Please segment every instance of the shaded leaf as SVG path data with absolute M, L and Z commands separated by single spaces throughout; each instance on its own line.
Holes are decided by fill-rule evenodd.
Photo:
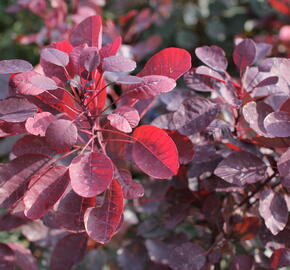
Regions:
M 53 149 L 60 150 L 60 151 L 68 149 L 74 145 L 77 141 L 78 131 L 76 126 L 72 121 L 63 119 L 59 119 L 49 124 L 46 130 L 45 136 L 46 140 L 50 145 Z
M 256 156 L 250 153 L 246 152 L 234 152 L 220 162 L 217 168 L 215 169 L 214 174 L 218 176 L 224 180 L 230 183 L 240 186 L 244 186 L 244 185 L 258 182 L 264 180 L 266 176 L 266 171 L 267 167 L 265 163 Z
M 13 251 L 7 244 L 1 243 L 0 244 L 0 270 L 13 270 L 16 268 L 14 267 L 15 261 L 15 255 Z
M 269 189 L 267 189 L 260 194 L 259 209 L 260 214 L 264 220 L 267 228 L 275 235 L 277 234 L 284 229 L 287 223 L 288 219 L 288 210 L 287 205 L 283 197 L 273 191 Z
M 17 228 L 23 225 L 28 222 L 29 222 L 29 220 L 24 218 L 13 215 L 9 213 L 5 213 L 7 214 L 1 214 L 0 217 L 0 231 L 9 231 Z
M 119 183 L 114 179 L 110 187 L 106 192 L 103 204 L 99 207 L 88 208 L 85 213 L 84 218 L 86 230 L 89 236 L 94 240 L 102 244 L 104 244 L 108 242 L 116 232 L 120 223 L 122 215 L 123 209 L 123 196 L 121 187 Z
M 146 240 L 145 241 L 145 245 L 148 251 L 149 256 L 150 260 L 158 263 L 167 265 L 169 261 L 170 258 L 171 248 L 163 242 L 157 239 L 148 239 Z
M 275 269 L 281 268 L 282 267 L 286 267 L 290 266 L 290 249 L 288 248 L 282 248 L 274 251 L 271 257 L 271 267 Z
M 86 197 L 93 197 L 100 194 L 106 190 L 110 184 L 113 178 L 113 168 L 112 161 L 105 155 L 99 152 L 89 152 L 87 153 L 81 154 L 73 159 L 69 168 L 69 172 L 71 180 L 71 184 L 74 191 L 81 196 Z
M 14 60 L 4 60 L 0 61 L 0 74 L 7 74 L 23 72 L 32 70 L 33 68 L 33 66 L 28 62 L 24 60 L 16 59 L 12 59 Z
M 231 261 L 230 266 L 230 270 L 243 270 L 241 269 L 254 270 L 255 268 L 255 261 L 253 257 L 248 255 L 235 255 Z
M 289 172 L 290 164 L 290 149 L 289 149 L 281 155 L 279 159 L 277 164 L 280 175 L 286 177 L 289 175 L 290 171 Z
M 28 132 L 29 133 L 33 135 L 39 135 L 43 137 L 45 134 L 46 130 L 50 123 L 57 120 L 57 119 L 55 116 L 48 112 L 42 112 L 36 114 L 32 117 L 30 117 L 26 120 L 25 127 Z
M 87 237 L 83 234 L 69 234 L 58 241 L 56 245 L 53 250 L 50 264 L 51 270 L 70 270 L 75 264 L 80 262 L 83 258 L 84 257 L 87 244 Z
M 89 48 L 85 48 L 81 51 L 80 58 L 80 65 L 84 67 L 87 70 L 85 71 L 91 72 L 97 68 L 99 66 L 100 62 L 100 57 L 98 49 L 95 47 L 87 47 Z
M 245 216 L 247 217 L 243 217 L 241 221 L 238 222 L 234 225 L 233 230 L 234 234 L 242 241 L 249 240 L 255 238 L 260 228 L 260 225 L 259 218 L 254 216 Z
M 253 41 L 250 39 L 245 39 L 237 45 L 234 50 L 233 57 L 234 62 L 236 66 L 240 69 L 240 71 L 254 63 L 256 55 L 256 47 L 254 41 Z
M 3 100 L 0 100 L 0 120 L 4 120 L 4 121 L 16 123 L 25 121 L 28 118 L 32 116 L 37 112 L 37 108 L 34 104 L 30 103 L 27 99 L 23 98 L 15 97 L 11 97 Z
M 140 169 L 149 175 L 153 177 L 158 178 L 165 179 L 177 174 L 179 166 L 178 159 L 178 154 L 176 146 L 170 137 L 163 130 L 153 126 L 148 126 L 144 125 L 135 129 L 133 136 L 136 140 L 134 144 L 133 143 L 132 153 L 134 161 Z
M 52 166 L 39 171 L 31 180 L 28 189 L 25 194 L 23 199 L 25 207 L 24 215 L 31 219 L 37 219 L 43 216 L 58 200 L 64 192 L 69 182 L 69 176 L 67 172 L 67 168 L 63 166 Z

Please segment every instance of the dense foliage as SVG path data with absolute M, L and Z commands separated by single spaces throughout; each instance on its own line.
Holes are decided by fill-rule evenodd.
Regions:
M 118 17 L 118 22 L 101 17 L 103 0 L 73 1 L 69 4 L 61 0 L 18 0 L 6 10 L 15 14 L 28 10 L 45 22 L 38 33 L 17 35 L 14 42 L 38 44 L 40 55 L 39 64 L 34 66 L 22 58 L 0 60 L 1 87 L 0 114 L 0 135 L 9 155 L 0 165 L 0 231 L 18 235 L 16 240 L 5 236 L 0 246 L 0 269 L 13 269 L 17 266 L 25 270 L 44 268 L 53 270 L 86 269 L 101 269 L 105 264 L 113 269 L 171 269 L 175 270 L 240 269 L 276 269 L 290 266 L 289 226 L 290 156 L 290 92 L 289 27 L 282 22 L 290 11 L 288 1 L 269 1 L 265 9 L 277 15 L 267 18 L 268 32 L 254 36 L 222 34 L 222 26 L 229 18 L 223 14 L 208 21 L 208 38 L 222 46 L 196 46 L 201 42 L 192 37 L 189 23 L 181 36 L 171 44 L 167 36 L 168 47 L 153 54 L 166 38 L 151 32 L 157 29 L 165 29 L 175 5 L 170 1 L 152 1 L 149 8 L 140 0 L 140 7 Z M 108 3 L 111 9 L 125 10 L 130 4 L 128 0 L 115 5 Z M 228 38 L 234 38 L 233 50 L 228 50 Z M 206 23 L 197 16 L 194 25 Z M 183 9 L 185 15 L 190 6 L 196 10 L 188 2 Z M 274 37 L 275 25 L 283 26 Z M 181 42 L 183 48 L 172 47 Z M 227 55 L 222 47 L 226 43 Z M 109 16 L 104 9 L 104 17 Z

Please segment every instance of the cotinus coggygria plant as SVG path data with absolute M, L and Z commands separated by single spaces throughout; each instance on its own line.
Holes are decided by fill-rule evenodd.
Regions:
M 71 233 L 61 240 L 55 249 L 56 253 L 66 245 L 78 245 L 76 258 L 84 251 L 88 236 L 100 244 L 107 243 L 122 224 L 124 198 L 131 199 L 141 197 L 144 192 L 143 186 L 133 180 L 130 171 L 131 167 L 135 167 L 154 178 L 167 179 L 178 173 L 179 165 L 178 149 L 174 141 L 174 136 L 181 140 L 187 137 L 176 132 L 169 132 L 151 125 L 138 125 L 142 117 L 159 94 L 168 92 L 175 88 L 177 79 L 191 68 L 191 58 L 189 53 L 182 49 L 172 48 L 165 49 L 153 56 L 136 76 L 127 75 L 136 68 L 136 62 L 117 54 L 121 44 L 120 36 L 108 44 L 102 45 L 102 22 L 100 16 L 92 16 L 83 21 L 71 32 L 69 41 L 56 42 L 42 49 L 39 66 L 34 68 L 25 60 L 5 60 L 0 62 L 0 74 L 10 74 L 8 97 L 0 101 L 0 125 L 1 137 L 23 134 L 15 143 L 9 162 L 0 167 L 0 207 L 7 209 L 6 222 L 1 225 L 10 229 L 33 220 L 41 219 L 46 226 L 65 230 Z M 52 257 L 52 269 L 57 269 L 59 262 L 57 257 Z M 9 253 L 14 248 L 3 244 L 3 254 Z M 120 95 L 114 91 L 114 85 L 119 85 L 122 90 Z M 116 75 L 106 77 L 107 73 Z

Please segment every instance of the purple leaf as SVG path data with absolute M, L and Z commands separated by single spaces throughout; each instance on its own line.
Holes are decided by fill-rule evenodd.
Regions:
M 58 200 L 64 192 L 69 182 L 69 176 L 67 172 L 67 168 L 63 166 L 55 166 L 53 167 L 49 167 L 39 171 L 31 180 L 28 189 L 25 194 L 23 199 L 25 207 L 24 215 L 31 219 L 37 219 L 43 216 Z
M 30 103 L 27 99 L 23 98 L 13 97 L 8 98 L 3 100 L 0 100 L 0 120 L 3 120 L 7 122 L 11 122 L 16 123 L 25 121 L 28 118 L 32 116 L 37 112 L 37 108 L 34 104 Z
M 234 62 L 235 64 L 240 70 L 241 71 L 248 66 L 249 66 L 254 63 L 256 55 L 256 46 L 254 42 L 250 39 L 245 39 L 237 45 L 234 50 L 233 57 Z
M 76 47 L 83 44 L 88 44 L 88 46 L 92 47 L 96 47 L 100 49 L 102 45 L 102 20 L 101 16 L 98 15 L 94 15 L 89 17 L 85 19 L 73 29 L 73 30 L 70 37 L 70 41 L 73 46 Z
M 86 230 L 88 234 L 91 238 L 99 243 L 104 244 L 108 242 L 116 232 L 119 226 L 121 219 L 123 211 L 123 196 L 121 187 L 119 183 L 114 179 L 110 187 L 106 192 L 103 204 L 99 207 L 88 208 L 85 213 L 84 219 L 85 223 Z
M 220 111 L 218 106 L 207 99 L 196 95 L 194 97 L 186 99 L 179 108 L 173 115 L 173 122 L 179 132 L 184 135 L 192 135 L 196 133 L 204 130 L 216 117 Z
M 153 177 L 161 179 L 165 179 L 177 174 L 179 166 L 178 157 L 178 153 L 175 145 L 173 141 L 166 132 L 156 127 L 152 126 L 144 125 L 136 128 L 133 134 L 135 141 L 133 145 L 132 152 L 133 160 L 142 171 Z
M 140 118 L 138 113 L 135 109 L 128 106 L 121 106 L 116 109 L 110 114 L 106 118 L 110 121 L 110 125 L 123 132 L 128 133 L 132 132 L 132 128 L 136 127 L 138 125 Z
M 224 77 L 218 72 L 206 66 L 202 66 L 204 65 L 197 67 L 196 69 L 196 73 L 202 75 L 206 76 L 211 77 L 216 80 L 224 82 Z
M 102 65 L 102 69 L 105 71 L 112 72 L 129 72 L 133 71 L 136 67 L 136 62 L 128 58 L 121 56 L 111 56 L 103 59 Z
M 271 76 L 269 77 L 268 77 L 259 82 L 255 87 L 255 88 L 268 86 L 273 85 L 274 85 L 278 82 L 279 78 L 276 76 Z
M 46 90 L 54 90 L 58 88 L 58 87 L 56 83 L 53 79 L 51 79 L 48 77 L 41 75 L 36 75 L 29 78 L 29 81 L 32 85 L 33 86 Z
M 116 178 L 117 178 L 118 181 L 122 188 L 124 198 L 129 199 L 136 199 L 142 197 L 144 194 L 144 189 L 142 185 L 137 182 L 135 182 L 132 178 L 131 173 L 127 170 L 121 169 L 118 171 L 119 173 Z
M 1 243 L 0 244 L 0 270 L 14 270 L 15 268 L 15 255 L 13 251 L 7 244 Z
M 287 150 L 287 151 L 283 153 L 279 159 L 277 164 L 280 175 L 285 177 L 289 175 L 290 173 L 289 169 L 290 167 L 290 149 Z
M 100 194 L 106 190 L 110 184 L 113 178 L 113 166 L 111 160 L 105 155 L 99 152 L 91 152 L 78 155 L 73 159 L 69 168 L 69 172 L 71 180 L 71 184 L 74 191 L 78 194 L 83 197 L 93 197 Z
M 263 219 L 264 219 L 266 227 L 272 232 L 272 234 L 276 235 L 285 228 L 286 225 L 288 220 L 288 210 L 287 205 L 283 197 L 276 193 L 270 189 L 267 189 L 260 194 L 259 209 L 260 214 Z
M 168 77 L 157 75 L 152 75 L 148 76 L 142 77 L 142 82 L 136 84 L 124 85 L 123 86 L 123 91 L 124 91 L 123 95 L 127 95 L 133 98 L 142 99 L 149 99 L 153 97 L 162 93 L 171 91 L 176 85 L 176 81 Z
M 32 70 L 33 68 L 33 66 L 28 62 L 24 60 L 14 59 L 12 60 L 4 60 L 0 61 L 0 74 L 7 74 L 23 72 Z
M 206 262 L 205 251 L 205 250 L 198 245 L 193 243 L 187 242 L 173 249 L 170 255 L 169 262 L 169 266 L 174 270 L 202 270 L 202 269 Z
M 230 270 L 245 270 L 243 269 L 251 270 L 255 270 L 255 261 L 253 257 L 248 255 L 235 255 L 230 264 Z
M 13 160 L 0 169 L 0 203 L 0 207 L 7 208 L 11 206 L 19 199 L 23 196 L 27 188 L 29 182 L 32 176 L 40 170 L 47 162 L 48 158 L 42 155 L 36 155 L 28 154 L 19 157 Z
M 0 231 L 8 231 L 13 230 L 29 222 L 29 220 L 24 218 L 13 215 L 9 213 L 4 214 L 0 215 Z
M 118 78 L 115 82 L 115 83 L 122 84 L 137 84 L 142 82 L 143 81 L 142 78 L 130 75 L 126 75 L 128 76 L 123 76 Z
M 267 115 L 273 112 L 273 110 L 270 106 L 263 102 L 260 102 L 256 103 L 255 101 L 251 101 L 244 105 L 242 112 L 245 119 L 249 124 L 252 129 L 258 134 L 262 136 L 269 137 L 272 135 L 268 135 L 264 125 L 264 120 Z
M 52 122 L 57 120 L 57 118 L 55 116 L 48 112 L 42 112 L 36 114 L 32 117 L 30 117 L 26 120 L 25 127 L 28 133 L 32 134 L 33 135 L 39 135 L 43 137 L 45 136 L 45 133 L 47 128 L 50 124 Z
M 169 261 L 170 257 L 171 248 L 163 242 L 157 239 L 148 239 L 146 240 L 145 241 L 145 245 L 148 251 L 149 256 L 150 260 L 158 263 L 167 265 Z
M 283 267 L 289 267 L 290 265 L 290 249 L 288 248 L 281 248 L 274 251 L 271 257 L 271 267 L 275 269 L 279 269 Z
M 199 47 L 195 49 L 195 53 L 198 58 L 204 63 L 210 67 L 216 70 L 221 71 L 225 71 L 227 68 L 228 63 L 224 52 L 220 47 L 216 46 L 202 46 L 204 47 Z
M 39 270 L 36 259 L 34 258 L 29 249 L 25 248 L 19 244 L 17 243 L 10 242 L 6 243 L 13 251 L 15 255 L 15 265 L 19 267 L 23 270 Z
M 265 43 L 257 43 L 255 44 L 256 48 L 256 54 L 254 63 L 255 62 L 256 62 L 260 60 L 269 54 L 270 54 L 273 46 L 271 44 Z
M 67 66 L 69 62 L 69 58 L 68 54 L 64 52 L 54 48 L 46 48 L 41 51 L 41 59 L 45 60 L 45 61 L 50 63 L 61 67 L 65 67 Z
M 224 180 L 228 182 L 239 186 L 243 186 L 249 184 L 255 183 L 261 181 L 265 179 L 267 166 L 264 162 L 254 155 L 250 153 L 246 152 L 234 152 L 231 154 L 221 162 L 219 164 L 217 168 L 215 169 L 214 174 L 218 176 Z
M 100 62 L 100 57 L 98 49 L 95 47 L 87 47 L 89 48 L 85 48 L 81 51 L 80 58 L 80 65 L 84 67 L 87 70 L 85 71 L 91 72 L 97 68 L 99 66 Z
M 281 111 L 279 112 L 273 112 L 267 115 L 265 119 L 264 120 L 264 125 L 267 132 L 268 133 L 274 136 L 279 137 L 286 137 L 290 136 L 290 113 Z
M 63 151 L 70 148 L 71 147 L 77 142 L 78 132 L 77 128 L 73 122 L 69 120 L 61 119 L 59 119 L 49 124 L 49 125 L 46 130 L 45 137 L 47 141 L 53 149 Z
M 85 254 L 87 243 L 87 238 L 88 237 L 83 234 L 69 234 L 58 241 L 52 253 L 50 268 L 52 270 L 71 270 L 74 265 L 80 262 L 83 258 Z

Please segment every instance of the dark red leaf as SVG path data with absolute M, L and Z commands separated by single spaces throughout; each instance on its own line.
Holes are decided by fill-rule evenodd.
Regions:
M 121 169 L 118 171 L 119 175 L 118 174 L 117 179 L 122 188 L 124 198 L 129 199 L 136 199 L 142 197 L 144 194 L 144 189 L 142 185 L 137 182 L 135 182 L 132 178 L 131 173 L 127 170 Z
M 269 77 L 268 77 L 259 82 L 255 87 L 255 88 L 268 86 L 270 85 L 274 85 L 278 82 L 279 78 L 276 76 L 271 76 Z
M 191 162 L 193 158 L 195 151 L 194 153 L 194 149 L 192 141 L 186 136 L 181 134 L 177 131 L 173 130 L 175 131 L 166 130 L 167 133 L 172 139 L 176 145 L 178 151 L 179 159 L 179 163 L 182 164 L 187 164 Z
M 111 184 L 110 188 L 106 191 L 105 196 L 103 203 L 100 207 L 96 207 L 88 208 L 85 213 L 84 218 L 86 230 L 89 236 L 94 240 L 102 244 L 107 243 L 117 231 L 119 224 L 121 220 L 123 209 L 123 196 L 121 187 L 119 183 L 114 179 Z
M 116 55 L 122 43 L 122 38 L 119 36 L 118 35 L 112 42 L 107 44 L 100 49 L 100 55 L 103 59 L 104 58 L 111 56 Z
M 102 67 L 103 71 L 114 72 L 129 72 L 133 71 L 136 67 L 136 62 L 128 58 L 122 56 L 118 56 L 114 55 L 116 56 L 112 56 L 104 58 L 102 62 Z
M 241 241 L 250 240 L 256 237 L 257 234 L 260 228 L 260 225 L 259 218 L 255 216 L 245 216 L 247 217 L 243 217 L 242 220 L 238 222 L 234 225 L 233 230 L 234 233 Z
M 260 194 L 259 209 L 260 214 L 264 220 L 265 222 L 266 227 L 275 235 L 277 234 L 284 229 L 287 223 L 288 219 L 288 210 L 287 205 L 283 197 L 276 193 L 270 189 L 267 189 Z
M 176 127 L 181 134 L 186 135 L 192 135 L 196 133 L 204 130 L 216 117 L 220 110 L 218 106 L 207 99 L 196 95 L 196 96 L 187 99 L 183 102 L 179 108 L 173 115 L 173 122 Z
M 87 47 L 82 50 L 80 56 L 80 65 L 84 67 L 86 71 L 91 72 L 97 68 L 99 66 L 100 62 L 100 57 L 98 49 L 95 47 Z
M 14 270 L 15 268 L 15 255 L 13 251 L 7 244 L 1 243 L 0 244 L 0 270 Z
M 185 72 L 189 70 L 191 66 L 191 56 L 186 50 L 177 48 L 166 48 L 156 54 L 149 59 L 142 70 L 142 71 L 137 75 L 141 77 L 151 75 L 159 75 L 166 76 L 175 80 L 182 76 Z
M 33 68 L 33 66 L 28 62 L 24 60 L 14 59 L 12 60 L 4 60 L 0 61 L 0 74 L 7 74 L 23 72 L 32 70 Z
M 85 43 L 90 47 L 96 47 L 100 49 L 102 45 L 102 20 L 100 16 L 98 15 L 94 15 L 96 16 L 91 16 L 82 21 L 80 24 L 78 24 L 72 32 L 70 37 L 70 41 L 74 47 L 78 46 Z
M 33 135 L 39 135 L 43 137 L 45 134 L 47 128 L 50 124 L 52 122 L 57 120 L 57 118 L 55 116 L 48 112 L 43 112 L 35 114 L 33 117 L 30 117 L 26 120 L 25 127 L 28 132 L 29 133 Z
M 158 95 L 162 93 L 171 91 L 176 85 L 176 81 L 168 77 L 157 75 L 151 75 L 149 76 L 142 77 L 142 82 L 134 84 L 126 84 L 122 87 L 124 92 L 123 95 L 129 96 L 133 98 L 142 99 L 149 99 Z
M 202 46 L 204 47 L 199 47 L 195 49 L 195 53 L 198 58 L 204 63 L 210 67 L 216 70 L 221 71 L 225 71 L 227 68 L 228 63 L 224 52 L 220 47 L 216 46 Z
M 256 47 L 254 42 L 250 39 L 245 39 L 237 45 L 234 50 L 233 56 L 234 62 L 236 65 L 240 70 L 240 71 L 254 63 L 254 62 L 256 55 Z
M 156 178 L 165 179 L 177 174 L 179 166 L 178 159 L 178 154 L 176 146 L 170 137 L 163 130 L 153 126 L 145 126 L 147 125 L 136 128 L 133 135 L 136 141 L 133 145 L 132 152 L 133 157 L 134 161 L 140 169 L 149 175 Z
M 39 171 L 31 180 L 28 189 L 25 194 L 23 199 L 25 207 L 25 211 L 24 212 L 27 217 L 31 219 L 37 219 L 43 216 L 58 200 L 64 192 L 69 182 L 69 176 L 67 172 L 67 168 L 63 166 L 52 166 Z
M 28 222 L 30 221 L 27 219 L 16 216 L 9 213 L 7 213 L 5 214 L 0 215 L 0 231 L 8 231 L 13 230 L 23 225 Z
M 83 234 L 69 234 L 58 241 L 52 253 L 50 268 L 52 270 L 71 270 L 74 265 L 82 260 L 85 254 L 87 243 L 87 237 Z
M 37 108 L 34 104 L 30 103 L 27 99 L 18 97 L 12 97 L 2 100 L 0 100 L 0 120 L 4 120 L 4 121 L 16 123 L 25 121 L 28 118 L 32 116 L 37 112 Z
M 7 208 L 11 207 L 15 202 L 23 196 L 27 188 L 29 182 L 32 176 L 36 173 L 47 163 L 48 159 L 46 156 L 33 154 L 28 154 L 19 157 L 11 161 L 11 162 L 0 168 L 0 203 L 0 207 Z
M 275 269 L 277 269 L 283 267 L 289 267 L 290 265 L 290 249 L 288 248 L 281 248 L 274 251 L 271 257 L 271 267 Z
M 134 108 L 127 106 L 121 106 L 116 109 L 110 114 L 106 118 L 110 121 L 110 125 L 123 132 L 128 133 L 132 132 L 132 128 L 136 127 L 138 125 L 140 118 L 138 113 Z
M 71 184 L 74 191 L 78 194 L 83 197 L 93 197 L 103 192 L 107 189 L 111 182 L 113 178 L 113 166 L 111 160 L 105 155 L 99 152 L 89 152 L 87 153 L 81 154 L 73 159 L 69 168 L 69 172 L 71 180 Z
M 215 169 L 214 174 L 218 176 L 224 180 L 228 182 L 239 186 L 243 186 L 247 184 L 255 183 L 261 181 L 265 179 L 267 167 L 265 163 L 256 156 L 250 153 L 246 152 L 234 152 L 231 154 L 221 162 L 219 164 L 217 168 Z
M 45 155 L 49 157 L 53 156 L 57 153 L 56 152 L 50 148 L 45 139 L 37 136 L 28 135 L 21 138 L 15 143 L 13 147 L 12 152 L 14 155 L 19 156 L 27 154 L 38 154 Z
M 205 264 L 206 262 L 205 252 L 203 248 L 196 244 L 190 243 L 192 242 L 188 242 L 176 247 L 172 250 L 172 251 L 170 255 L 169 262 L 169 266 L 174 270 L 201 270 Z
M 7 243 L 6 243 L 13 251 L 15 255 L 15 265 L 19 267 L 23 270 L 37 270 L 39 269 L 35 258 L 34 258 L 29 249 L 25 248 L 19 244 L 17 243 L 9 242 Z
M 282 111 L 278 112 L 273 112 L 267 115 L 265 119 L 264 120 L 264 125 L 267 132 L 271 135 L 278 137 L 286 137 L 290 136 L 290 113 Z
M 49 124 L 49 125 L 46 130 L 45 136 L 46 140 L 50 145 L 52 148 L 58 150 L 63 151 L 68 149 L 74 145 L 77 141 L 78 133 L 77 127 L 76 126 L 72 121 L 63 119 L 59 119 Z

